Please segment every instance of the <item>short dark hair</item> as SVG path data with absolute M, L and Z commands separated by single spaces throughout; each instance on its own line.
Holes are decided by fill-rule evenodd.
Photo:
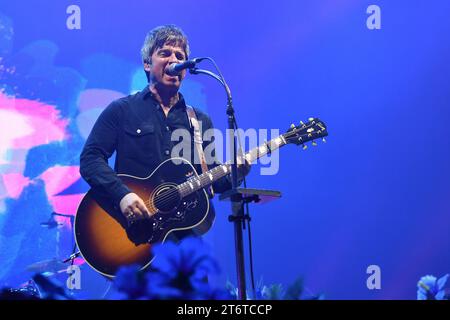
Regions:
M 155 50 L 162 47 L 166 44 L 177 46 L 183 49 L 187 60 L 188 59 L 189 53 L 189 46 L 187 37 L 182 30 L 178 27 L 174 25 L 162 25 L 164 26 L 159 26 L 149 31 L 145 39 L 143 46 L 141 50 L 142 61 L 147 63 L 151 63 L 151 56 Z

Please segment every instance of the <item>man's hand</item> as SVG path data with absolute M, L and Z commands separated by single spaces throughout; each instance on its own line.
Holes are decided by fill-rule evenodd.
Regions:
M 150 216 L 150 215 L 143 200 L 135 193 L 129 193 L 123 197 L 120 202 L 120 209 L 122 213 L 127 219 L 130 224 L 135 221 L 144 219 Z
M 240 157 L 238 157 L 237 159 L 238 165 L 238 177 L 241 178 L 242 178 L 248 175 L 251 169 L 251 164 L 246 160 L 248 159 L 243 159 Z

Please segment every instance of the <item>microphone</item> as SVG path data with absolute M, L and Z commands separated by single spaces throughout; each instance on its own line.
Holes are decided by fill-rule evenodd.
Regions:
M 179 75 L 182 71 L 186 69 L 190 69 L 195 67 L 196 63 L 200 62 L 204 58 L 194 58 L 181 63 L 174 63 L 170 65 L 166 68 L 165 73 L 171 76 L 175 76 Z

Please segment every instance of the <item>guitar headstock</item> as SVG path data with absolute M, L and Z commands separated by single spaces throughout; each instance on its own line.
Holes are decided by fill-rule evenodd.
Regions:
M 307 146 L 303 144 L 307 143 L 305 142 L 313 141 L 312 145 L 316 145 L 314 140 L 317 139 L 322 138 L 325 143 L 324 137 L 328 135 L 326 125 L 322 121 L 317 118 L 309 118 L 307 123 L 300 122 L 299 126 L 292 125 L 286 133 L 282 135 L 287 143 L 292 143 L 298 145 L 304 145 L 304 149 Z

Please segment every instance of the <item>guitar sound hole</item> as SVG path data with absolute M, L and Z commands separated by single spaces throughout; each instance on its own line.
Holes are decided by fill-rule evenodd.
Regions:
M 178 190 L 174 184 L 163 184 L 156 189 L 153 194 L 153 203 L 156 208 L 161 212 L 167 212 L 171 211 L 177 207 L 181 199 Z

